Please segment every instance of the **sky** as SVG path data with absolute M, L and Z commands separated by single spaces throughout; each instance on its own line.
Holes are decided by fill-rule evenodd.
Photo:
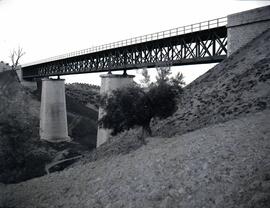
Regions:
M 218 0 L 107 0 L 0 0 L 0 60 L 10 62 L 9 58 L 11 51 L 15 48 L 22 47 L 26 54 L 22 58 L 20 64 L 24 64 L 42 59 L 104 44 L 173 28 L 204 21 L 226 16 L 238 12 L 263 6 L 270 5 L 270 1 Z M 213 64 L 205 64 L 203 65 L 196 65 L 172 67 L 173 74 L 179 72 L 183 73 L 187 84 L 215 65 Z M 63 76 L 68 83 L 77 82 L 81 82 L 100 85 L 100 73 L 86 74 Z M 139 81 L 141 77 L 138 69 L 127 73 L 136 75 L 135 81 Z M 155 74 L 155 69 L 150 69 L 151 79 L 154 80 Z

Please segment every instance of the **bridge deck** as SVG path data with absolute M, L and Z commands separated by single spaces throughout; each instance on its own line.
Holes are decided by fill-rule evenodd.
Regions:
M 227 30 L 226 25 L 227 21 L 226 17 L 190 25 L 134 38 L 79 51 L 58 56 L 24 65 L 22 68 L 23 74 L 23 78 L 30 78 L 70 74 L 89 73 L 122 70 L 127 70 L 148 67 L 185 65 L 189 64 L 212 63 L 221 61 L 226 57 L 227 51 Z

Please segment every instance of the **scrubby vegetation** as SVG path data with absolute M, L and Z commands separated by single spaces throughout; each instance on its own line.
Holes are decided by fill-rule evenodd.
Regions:
M 69 96 L 82 104 L 95 109 L 98 109 L 99 103 L 99 95 L 100 87 L 96 85 L 93 85 L 81 83 L 73 83 L 71 84 L 66 84 L 66 94 Z
M 40 145 L 40 141 L 38 141 L 36 137 L 33 142 L 33 132 L 30 126 L 21 125 L 18 121 L 14 120 L 16 121 L 2 123 L 0 124 L 1 128 L 1 136 L 0 145 L 1 149 L 0 158 L 0 181 L 7 183 L 12 183 L 20 181 L 43 175 L 44 173 L 44 164 L 52 159 L 53 154 L 53 150 L 49 148 L 46 149 L 44 146 Z

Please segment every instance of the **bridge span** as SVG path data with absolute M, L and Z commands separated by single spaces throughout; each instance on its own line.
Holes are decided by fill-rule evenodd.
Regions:
M 124 40 L 74 52 L 42 60 L 22 66 L 22 77 L 25 79 L 31 79 L 41 77 L 86 73 L 115 71 L 120 70 L 128 70 L 142 68 L 147 68 L 163 66 L 175 66 L 192 64 L 213 63 L 222 61 L 227 56 L 227 17 L 224 17 L 177 28 Z

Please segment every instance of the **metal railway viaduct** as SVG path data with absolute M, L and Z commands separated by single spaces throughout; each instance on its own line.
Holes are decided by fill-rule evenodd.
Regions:
M 168 66 L 174 66 L 209 63 L 218 63 L 236 51 L 264 31 L 270 27 L 270 6 L 259 8 L 230 15 L 226 17 L 215 19 L 142 36 L 99 46 L 54 57 L 23 65 L 20 71 L 20 78 L 23 83 L 33 83 L 38 79 L 42 78 L 42 88 L 40 118 L 40 138 L 46 140 L 53 142 L 65 141 L 69 140 L 67 122 L 65 96 L 65 87 L 63 79 L 49 79 L 50 76 L 56 76 L 86 73 L 107 72 L 109 73 L 102 76 L 101 93 L 109 93 L 113 90 L 129 85 L 132 82 L 133 76 L 127 75 L 126 71 L 134 69 Z M 98 129 L 97 146 L 101 145 L 108 139 L 110 130 L 104 129 Z M 118 71 L 123 70 L 123 75 L 118 75 L 112 74 L 112 71 Z M 105 113 L 101 108 L 99 111 L 99 118 Z

